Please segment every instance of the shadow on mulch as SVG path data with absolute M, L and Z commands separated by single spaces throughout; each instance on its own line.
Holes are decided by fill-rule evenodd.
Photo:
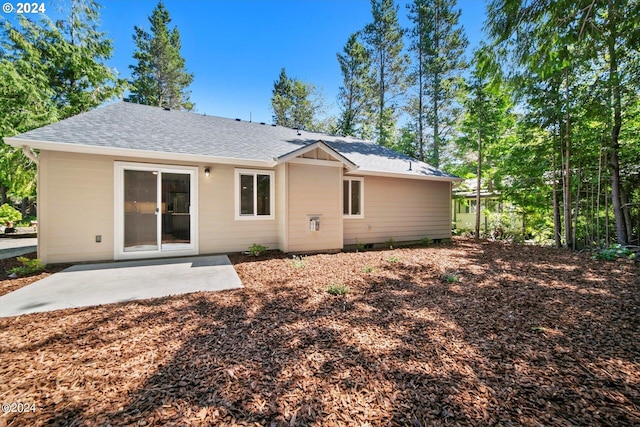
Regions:
M 20 353 L 41 352 L 54 347 L 73 348 L 81 342 L 86 348 L 137 345 L 144 351 L 158 352 L 157 358 L 140 362 L 149 369 L 142 382 L 121 384 L 84 374 L 84 381 L 107 382 L 102 391 L 127 390 L 121 401 L 95 408 L 95 395 L 66 402 L 49 401 L 43 405 L 44 425 L 110 424 L 275 425 L 633 425 L 640 423 L 640 371 L 639 270 L 637 264 L 595 262 L 582 255 L 555 250 L 461 240 L 450 247 L 308 256 L 303 267 L 293 268 L 291 258 L 276 256 L 254 261 L 232 257 L 246 288 L 217 294 L 196 294 L 60 314 L 56 321 L 65 316 L 90 316 L 95 320 L 79 328 L 76 323 L 44 340 L 21 348 Z M 326 285 L 337 281 L 349 286 L 350 293 L 340 298 L 327 294 Z M 122 363 L 134 362 L 135 355 L 126 356 L 124 347 L 108 356 L 96 353 L 86 363 L 97 363 L 93 357 L 122 359 Z M 441 279 L 444 272 L 453 272 L 460 281 L 451 283 Z

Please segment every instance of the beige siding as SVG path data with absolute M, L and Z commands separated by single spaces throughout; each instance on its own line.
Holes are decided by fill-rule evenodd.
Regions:
M 200 254 L 244 251 L 254 243 L 263 245 L 273 249 L 279 248 L 278 223 L 278 202 L 279 196 L 276 190 L 276 219 L 268 220 L 236 220 L 234 214 L 235 178 L 233 166 L 216 164 L 211 166 L 211 177 L 205 177 L 200 173 L 199 190 L 199 212 Z
M 287 163 L 277 166 L 276 171 L 276 218 L 278 234 L 278 248 L 284 252 L 288 252 L 288 236 L 287 205 L 288 201 L 287 197 L 288 191 L 288 183 L 287 179 L 288 167 Z
M 360 243 L 377 243 L 392 239 L 398 242 L 419 240 L 425 237 L 433 239 L 451 238 L 451 183 L 444 182 L 365 176 L 364 181 L 364 219 L 344 219 L 344 245 L 350 245 Z
M 288 240 L 288 252 L 316 251 L 340 249 L 343 245 L 342 206 L 341 200 L 342 176 L 342 168 L 292 164 L 288 166 Z M 310 231 L 309 224 L 310 215 L 320 215 L 320 231 Z
M 105 157 L 46 151 L 40 151 L 38 208 L 39 214 L 39 257 L 46 263 L 54 263 L 113 259 L 113 235 L 114 227 L 113 214 L 114 210 L 113 203 L 113 160 Z M 96 243 L 95 235 L 102 235 L 101 243 Z

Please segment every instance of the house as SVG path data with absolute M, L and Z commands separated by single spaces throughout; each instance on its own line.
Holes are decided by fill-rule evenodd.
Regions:
M 244 251 L 254 243 L 288 252 L 332 251 L 358 244 L 373 244 L 391 239 L 397 242 L 417 241 L 423 238 L 446 239 L 451 237 L 451 183 L 459 178 L 372 143 L 347 137 L 339 137 L 276 126 L 127 103 L 118 102 L 4 140 L 35 158 L 33 150 L 38 150 L 39 257 L 46 263 L 117 260 Z
M 468 179 L 456 184 L 453 189 L 452 212 L 454 229 L 460 232 L 471 231 L 475 231 L 477 203 L 476 197 L 477 189 L 477 178 Z M 493 213 L 499 213 L 501 209 L 500 194 L 490 187 L 482 184 L 480 195 L 480 231 L 489 234 L 489 216 Z

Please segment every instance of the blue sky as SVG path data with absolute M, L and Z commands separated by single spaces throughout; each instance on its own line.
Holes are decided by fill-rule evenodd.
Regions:
M 369 0 L 165 0 L 164 3 L 181 35 L 183 56 L 188 70 L 195 74 L 191 97 L 199 113 L 248 120 L 251 114 L 253 121 L 271 122 L 270 100 L 273 83 L 277 78 L 281 68 L 285 67 L 289 76 L 313 83 L 321 89 L 327 105 L 327 113 L 337 114 L 336 98 L 341 81 L 341 75 L 335 54 L 341 51 L 350 34 L 361 29 L 372 20 Z M 132 55 L 135 49 L 132 37 L 134 24 L 148 29 L 148 17 L 158 0 L 98 0 L 102 4 L 101 27 L 114 42 L 114 55 L 108 65 L 117 69 L 122 77 L 128 78 L 130 74 L 129 65 L 133 63 Z M 462 10 L 461 22 L 470 41 L 470 50 L 482 39 L 482 27 L 485 14 L 483 0 L 458 0 L 458 5 Z M 409 25 L 405 3 L 397 1 L 400 6 L 400 23 L 405 27 Z M 56 12 L 56 0 L 45 0 L 48 15 L 54 19 Z

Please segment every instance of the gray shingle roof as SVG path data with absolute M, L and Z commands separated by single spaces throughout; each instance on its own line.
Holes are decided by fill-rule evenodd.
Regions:
M 117 102 L 13 137 L 11 142 L 15 145 L 21 140 L 44 143 L 61 143 L 81 146 L 138 150 L 172 154 L 179 154 L 270 162 L 306 145 L 322 141 L 357 165 L 360 171 L 380 172 L 446 179 L 456 179 L 456 177 L 374 143 L 347 137 L 334 136 L 269 125 L 179 111 L 167 111 L 161 108 L 122 102 Z

